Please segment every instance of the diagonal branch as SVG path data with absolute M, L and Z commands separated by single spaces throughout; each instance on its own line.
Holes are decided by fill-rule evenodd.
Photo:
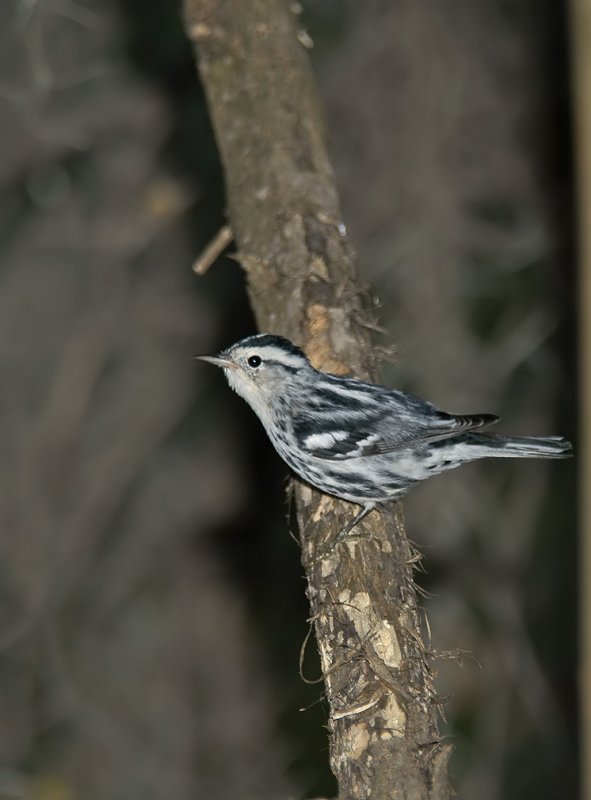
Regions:
M 230 222 L 260 330 L 284 334 L 304 347 L 315 366 L 336 373 L 376 378 L 376 366 L 353 259 L 341 217 L 335 183 L 325 145 L 321 109 L 297 19 L 286 0 L 185 0 L 186 29 L 195 49 L 225 172 Z M 315 559 L 356 510 L 351 505 L 333 500 L 297 482 L 296 497 L 308 590 L 329 705 L 330 758 L 342 798 L 397 798 L 442 800 L 449 797 L 447 763 L 450 747 L 440 741 L 437 725 L 437 701 L 423 641 L 413 574 L 414 555 L 406 537 L 401 508 L 371 514 L 359 528 L 360 532 L 325 558 Z

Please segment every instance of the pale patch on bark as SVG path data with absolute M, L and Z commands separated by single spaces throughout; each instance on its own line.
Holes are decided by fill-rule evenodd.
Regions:
M 319 503 L 316 509 L 311 516 L 311 520 L 315 523 L 319 522 L 327 511 L 334 509 L 334 500 L 330 497 L 326 495 L 322 495 Z
M 400 706 L 396 698 L 393 694 L 387 695 L 382 715 L 387 725 L 387 729 L 382 730 L 375 734 L 382 740 L 386 740 L 394 736 L 404 738 L 405 734 L 406 718 L 406 714 Z
M 322 671 L 325 678 L 326 687 L 328 695 L 332 695 L 332 676 L 330 670 L 334 653 L 334 641 L 332 635 L 330 637 L 326 637 L 322 639 L 318 639 L 318 647 Z
M 349 373 L 349 367 L 334 357 L 334 348 L 330 336 L 332 328 L 331 311 L 325 306 L 315 302 L 306 309 L 305 325 L 308 337 L 307 351 L 311 362 L 316 368 L 335 374 L 343 375 Z
M 356 761 L 360 759 L 367 749 L 370 741 L 370 734 L 365 723 L 357 723 L 350 726 L 343 740 L 344 750 L 348 753 L 348 757 Z
M 321 566 L 321 575 L 323 579 L 329 576 L 336 570 L 337 564 L 336 559 L 326 557 L 322 559 Z
M 327 284 L 330 280 L 330 276 L 327 265 L 325 260 L 317 256 L 314 256 L 311 261 L 310 268 L 313 275 L 321 280 Z
M 388 668 L 399 668 L 402 656 L 394 626 L 387 619 L 379 619 L 372 605 L 368 594 L 364 592 L 359 592 L 349 599 L 350 593 L 346 590 L 339 595 L 339 599 L 343 604 L 345 612 L 353 624 L 361 640 L 367 640 L 377 656 Z
M 313 493 L 309 486 L 305 484 L 300 484 L 300 502 L 304 504 L 307 508 L 312 503 L 313 497 Z

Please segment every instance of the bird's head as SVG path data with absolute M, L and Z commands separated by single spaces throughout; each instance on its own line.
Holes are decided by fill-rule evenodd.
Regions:
M 303 376 L 308 371 L 313 369 L 303 351 L 286 338 L 268 334 L 259 334 L 241 340 L 215 356 L 200 356 L 196 357 L 222 368 L 231 388 L 247 401 L 260 417 L 264 419 L 270 395 L 276 396 Z

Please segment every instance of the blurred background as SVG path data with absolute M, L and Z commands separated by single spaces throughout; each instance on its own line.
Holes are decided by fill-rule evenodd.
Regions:
M 223 178 L 177 2 L 161 0 L 4 0 L 0 5 L 0 311 L 2 476 L 0 495 L 0 800 L 190 800 L 273 800 L 331 795 L 322 688 L 299 677 L 297 660 L 309 626 L 298 546 L 289 534 L 286 472 L 250 412 L 212 369 L 189 360 L 255 331 L 240 268 L 224 257 L 201 279 L 191 273 L 193 260 L 224 221 Z M 329 142 L 351 241 L 358 251 L 360 276 L 380 305 L 381 346 L 397 345 L 394 363 L 384 364 L 383 382 L 412 391 L 452 412 L 497 412 L 507 434 L 563 434 L 575 439 L 574 258 L 565 5 L 557 0 L 448 0 L 426 4 L 403 0 L 307 0 L 302 22 L 315 44 L 310 52 L 325 107 Z M 450 772 L 459 797 L 485 800 L 574 797 L 577 792 L 575 514 L 573 462 L 478 463 L 420 486 L 405 504 L 409 535 L 424 555 L 420 584 L 425 593 L 440 694 L 449 698 L 443 728 L 455 746 Z M 313 643 L 303 663 L 307 680 L 319 677 Z

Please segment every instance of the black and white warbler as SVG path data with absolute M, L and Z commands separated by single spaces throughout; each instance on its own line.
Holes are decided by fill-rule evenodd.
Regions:
M 511 437 L 474 432 L 499 421 L 493 414 L 451 415 L 410 394 L 369 383 L 316 370 L 301 349 L 283 337 L 262 333 L 243 339 L 215 356 L 198 357 L 222 368 L 230 386 L 249 404 L 261 421 L 275 449 L 293 471 L 305 481 L 326 493 L 362 506 L 358 513 L 338 536 L 339 541 L 367 514 L 379 504 L 400 498 L 416 483 L 475 459 L 490 457 L 563 458 L 571 455 L 572 445 L 563 437 Z

